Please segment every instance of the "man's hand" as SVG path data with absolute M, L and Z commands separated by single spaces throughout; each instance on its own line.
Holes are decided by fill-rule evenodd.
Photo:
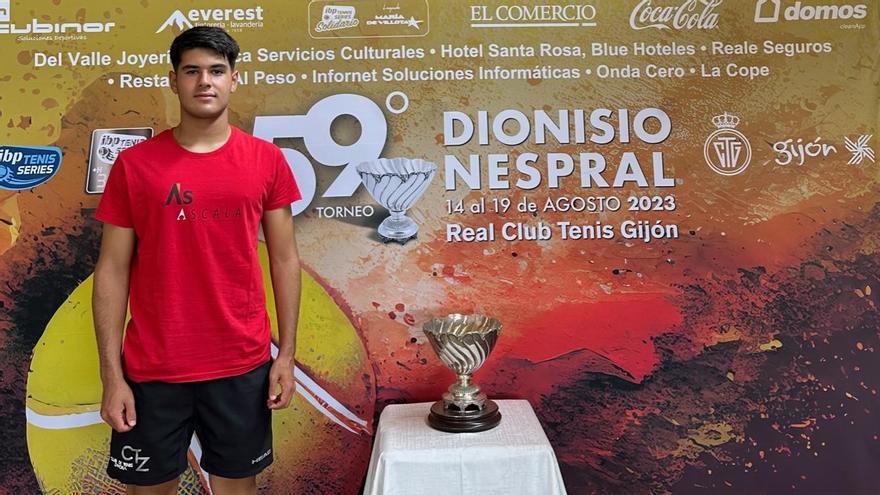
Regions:
M 130 431 L 136 425 L 136 416 L 134 396 L 128 384 L 123 380 L 115 380 L 104 386 L 102 399 L 101 414 L 102 419 L 110 425 L 115 430 L 122 433 Z
M 287 408 L 291 401 L 295 385 L 293 377 L 293 360 L 289 358 L 278 358 L 273 363 L 270 369 L 269 376 L 269 387 L 267 405 L 270 409 L 280 409 Z

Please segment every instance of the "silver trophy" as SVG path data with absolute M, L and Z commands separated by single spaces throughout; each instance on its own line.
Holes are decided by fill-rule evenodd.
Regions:
M 449 432 L 476 432 L 491 429 L 499 424 L 501 417 L 496 404 L 487 398 L 477 385 L 471 382 L 471 375 L 483 364 L 495 345 L 500 334 L 502 326 L 499 320 L 481 315 L 471 315 L 451 314 L 443 318 L 434 318 L 424 324 L 423 329 L 434 350 L 444 364 L 458 375 L 458 380 L 448 388 L 442 399 L 433 404 L 428 419 L 429 425 L 436 429 Z
M 378 228 L 379 237 L 384 242 L 394 241 L 404 243 L 417 236 L 418 225 L 404 213 L 415 203 L 428 187 L 436 172 L 436 164 L 419 159 L 396 158 L 392 159 L 381 159 L 360 163 L 356 168 L 366 189 L 378 203 L 390 211 L 390 216 L 383 221 Z

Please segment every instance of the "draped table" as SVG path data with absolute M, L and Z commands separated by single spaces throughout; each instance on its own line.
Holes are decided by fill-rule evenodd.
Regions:
M 524 400 L 496 400 L 503 419 L 495 429 L 477 433 L 447 433 L 432 429 L 426 421 L 432 402 L 386 406 L 380 417 L 363 495 L 452 495 L 456 494 L 503 495 L 562 495 L 566 493 L 555 454 L 530 404 Z

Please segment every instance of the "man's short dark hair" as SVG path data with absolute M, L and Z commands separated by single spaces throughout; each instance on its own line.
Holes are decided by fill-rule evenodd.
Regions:
M 182 53 L 188 50 L 200 48 L 212 50 L 227 59 L 231 68 L 233 69 L 240 50 L 236 41 L 226 32 L 222 28 L 207 26 L 197 26 L 181 32 L 173 41 L 170 48 L 170 56 L 173 68 L 176 71 L 181 61 Z

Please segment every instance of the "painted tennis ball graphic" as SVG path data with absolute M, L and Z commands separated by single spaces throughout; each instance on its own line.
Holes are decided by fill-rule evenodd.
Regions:
M 275 463 L 260 476 L 260 484 L 269 488 L 268 493 L 311 493 L 317 485 L 322 493 L 353 493 L 357 491 L 369 454 L 374 401 L 374 376 L 361 340 L 342 304 L 338 303 L 311 274 L 302 271 L 302 297 L 297 338 L 297 390 L 290 408 L 273 413 Z M 122 486 L 109 479 L 105 472 L 110 429 L 100 418 L 101 384 L 91 308 L 92 276 L 77 287 L 55 313 L 35 348 L 27 385 L 27 440 L 30 457 L 38 481 L 45 493 L 124 493 Z M 276 341 L 275 306 L 268 277 L 268 259 L 264 243 L 258 245 L 267 293 L 267 308 Z M 188 494 L 208 493 L 198 471 L 189 470 L 183 475 L 179 493 Z M 200 453 L 197 448 L 190 451 L 191 465 L 195 465 Z M 342 462 L 348 469 L 337 469 Z

